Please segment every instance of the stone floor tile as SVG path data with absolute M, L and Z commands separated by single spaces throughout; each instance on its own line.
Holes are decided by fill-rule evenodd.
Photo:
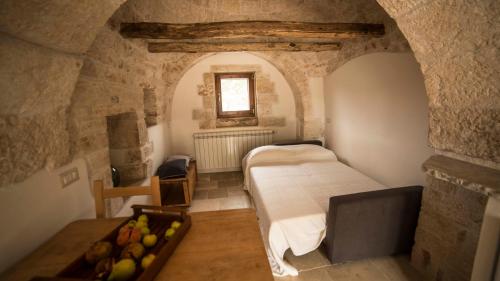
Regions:
M 217 189 L 218 187 L 217 182 L 213 182 L 201 183 L 198 182 L 195 189 L 200 190 L 210 190 Z
M 237 196 L 246 196 L 247 194 L 245 190 L 241 189 L 229 189 L 228 187 L 227 191 L 228 197 Z
M 320 267 L 327 266 L 331 264 L 321 247 L 319 249 L 311 252 L 301 256 L 295 256 L 289 248 L 286 252 L 284 256 L 287 261 L 293 266 L 299 270 L 307 270 Z
M 231 209 L 250 208 L 249 200 L 248 200 L 247 196 L 235 196 L 233 197 L 223 198 L 219 199 L 220 201 L 220 210 Z
M 194 197 L 193 195 L 193 200 L 197 200 L 208 199 L 208 190 L 195 190 Z
M 217 181 L 218 186 L 219 188 L 224 187 L 238 187 L 242 186 L 243 182 L 241 180 L 235 179 L 231 179 L 229 180 L 221 180 Z
M 219 210 L 219 208 L 220 204 L 219 199 L 208 199 L 204 200 L 193 200 L 190 207 L 188 212 L 195 212 L 214 211 Z
M 217 188 L 219 189 L 208 190 L 208 197 L 209 199 L 220 198 L 226 198 L 228 196 L 227 191 L 225 188 Z
M 375 266 L 373 264 L 370 260 L 363 260 L 359 261 L 348 262 L 341 264 L 336 264 L 329 266 L 325 268 L 332 280 L 339 281 L 355 280 L 360 281 L 389 281 L 389 279 Z
M 336 279 L 334 279 L 329 275 L 327 270 L 323 267 L 324 268 L 318 268 L 305 271 L 300 271 L 298 280 L 303 281 L 336 281 Z
M 382 272 L 389 280 L 394 281 L 407 280 L 416 281 L 425 280 L 423 276 L 419 274 L 417 270 L 410 265 L 410 261 L 408 256 L 398 256 L 396 257 L 386 257 L 374 258 L 370 260 L 378 270 Z

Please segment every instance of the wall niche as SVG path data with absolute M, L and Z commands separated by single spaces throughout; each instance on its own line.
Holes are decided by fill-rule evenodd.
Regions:
M 128 112 L 106 117 L 110 159 L 110 165 L 118 170 L 120 177 L 120 186 L 128 186 L 143 180 L 150 174 L 151 161 L 147 159 L 144 152 L 146 145 L 141 144 L 141 129 L 139 120 L 136 112 Z

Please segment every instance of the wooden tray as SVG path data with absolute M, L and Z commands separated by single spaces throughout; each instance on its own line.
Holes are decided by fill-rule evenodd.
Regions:
M 112 256 L 117 262 L 123 248 L 116 245 L 116 238 L 120 228 L 125 225 L 132 219 L 136 220 L 141 214 L 147 214 L 149 220 L 148 224 L 151 234 L 156 234 L 158 238 L 156 245 L 152 248 L 146 248 L 145 255 L 150 254 L 155 254 L 156 258 L 144 271 L 140 265 L 140 261 L 136 263 L 136 273 L 127 281 L 151 281 L 159 272 L 168 259 L 172 254 L 187 232 L 191 225 L 191 218 L 186 213 L 184 209 L 160 206 L 137 205 L 133 205 L 134 215 L 122 223 L 100 241 L 110 241 L 113 245 Z M 66 280 L 70 281 L 83 280 L 98 280 L 94 270 L 95 266 L 91 265 L 86 262 L 84 253 L 60 272 L 54 277 L 34 277 L 31 281 L 54 280 Z M 167 241 L 164 237 L 165 232 L 174 220 L 182 221 L 182 225 L 178 228 L 173 236 Z

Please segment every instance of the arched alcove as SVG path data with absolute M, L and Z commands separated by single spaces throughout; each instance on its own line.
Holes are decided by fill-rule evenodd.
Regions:
M 335 151 L 339 159 L 381 183 L 390 186 L 425 185 L 425 175 L 421 169 L 421 165 L 434 151 L 428 147 L 427 135 L 428 131 L 428 112 L 427 99 L 423 77 L 418 64 L 412 54 L 375 53 L 358 57 L 348 62 L 329 75 L 325 77 L 325 106 L 327 147 Z
M 256 78 L 257 112 L 259 119 L 259 128 L 270 128 L 276 131 L 275 140 L 296 139 L 296 102 L 290 86 L 280 72 L 271 64 L 265 60 L 248 53 L 221 53 L 206 57 L 187 69 L 177 83 L 171 106 L 170 129 L 172 137 L 170 141 L 172 153 L 183 153 L 194 155 L 194 148 L 192 138 L 192 133 L 201 131 L 253 129 L 257 127 L 236 127 L 221 129 L 215 127 L 215 113 L 210 102 L 205 108 L 204 105 L 205 99 L 213 98 L 210 93 L 205 94 L 210 83 L 205 80 L 210 78 L 214 72 L 237 72 L 248 71 L 255 72 Z

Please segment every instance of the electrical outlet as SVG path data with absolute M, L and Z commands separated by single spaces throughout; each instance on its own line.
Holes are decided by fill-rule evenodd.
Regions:
M 75 182 L 79 180 L 79 173 L 77 168 L 75 167 L 73 168 L 68 170 L 60 174 L 60 178 L 63 189 L 64 188 Z

